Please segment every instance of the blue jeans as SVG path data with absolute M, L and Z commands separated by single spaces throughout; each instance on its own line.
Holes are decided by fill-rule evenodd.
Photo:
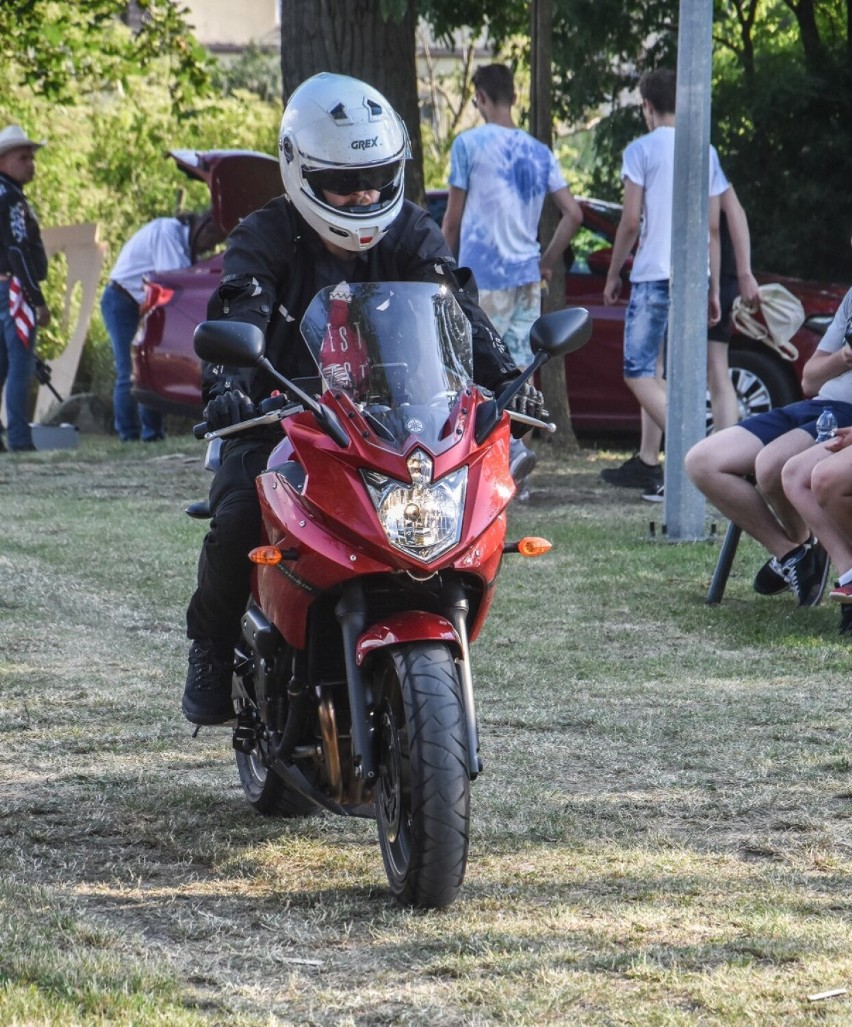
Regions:
M 35 365 L 35 342 L 36 332 L 34 328 L 27 347 L 19 339 L 9 307 L 9 281 L 2 281 L 0 285 L 0 393 L 4 386 L 8 423 L 8 445 L 11 450 L 32 448 L 33 444 L 29 421 L 29 391 Z
M 162 415 L 158 411 L 137 404 L 131 394 L 132 376 L 131 343 L 137 331 L 139 320 L 139 306 L 132 297 L 109 284 L 101 296 L 101 312 L 112 344 L 116 374 L 113 399 L 114 405 L 114 427 L 122 441 L 138 440 L 141 436 L 145 442 L 163 438 Z
M 634 283 L 631 287 L 631 294 L 625 316 L 623 373 L 625 378 L 655 378 L 658 358 L 663 351 L 667 330 L 669 311 L 669 280 Z

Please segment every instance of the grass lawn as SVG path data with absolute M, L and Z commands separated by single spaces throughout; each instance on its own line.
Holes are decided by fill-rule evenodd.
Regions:
M 649 539 L 664 510 L 598 479 L 625 454 L 593 449 L 558 461 L 543 447 L 529 502 L 510 509 L 510 535 L 544 534 L 555 546 L 539 561 L 507 556 L 488 626 L 473 649 L 484 771 L 473 787 L 471 851 L 460 901 L 445 913 L 414 913 L 394 906 L 387 890 L 373 823 L 323 815 L 304 822 L 258 818 L 243 800 L 227 730 L 203 730 L 195 740 L 179 709 L 187 646 L 182 625 L 204 527 L 180 512 L 208 488 L 200 444 L 183 437 L 152 447 L 84 437 L 78 451 L 0 456 L 0 1019 L 3 1025 L 424 1025 L 847 1025 L 852 1023 L 852 994 L 812 1000 L 814 994 L 852 987 L 852 726 L 849 643 L 837 635 L 837 608 L 797 609 L 789 594 L 767 599 L 751 592 L 751 578 L 766 556 L 744 538 L 721 606 L 703 603 L 719 547 L 709 542 L 674 545 Z

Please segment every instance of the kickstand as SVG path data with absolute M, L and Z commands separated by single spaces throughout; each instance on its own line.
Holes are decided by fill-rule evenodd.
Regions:
M 201 726 L 200 724 L 197 724 L 191 736 L 194 740 L 198 736 Z

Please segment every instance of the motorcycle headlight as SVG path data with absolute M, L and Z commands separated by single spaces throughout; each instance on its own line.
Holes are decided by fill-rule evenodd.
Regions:
M 427 454 L 418 449 L 407 459 L 412 481 L 405 483 L 373 471 L 362 471 L 363 479 L 389 543 L 404 553 L 424 562 L 431 562 L 458 543 L 462 524 L 467 478 L 467 467 L 461 468 L 436 481 L 432 481 L 432 460 Z

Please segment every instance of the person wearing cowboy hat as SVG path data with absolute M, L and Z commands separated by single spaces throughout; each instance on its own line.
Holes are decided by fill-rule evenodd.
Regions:
M 35 365 L 35 328 L 49 324 L 50 313 L 39 284 L 47 275 L 47 259 L 37 219 L 22 190 L 35 176 L 35 152 L 45 144 L 31 140 L 19 125 L 12 124 L 0 131 L 0 392 L 5 387 L 8 428 L 8 446 L 11 451 L 34 450 L 28 415 L 29 388 Z M 5 448 L 0 435 L 0 449 Z

